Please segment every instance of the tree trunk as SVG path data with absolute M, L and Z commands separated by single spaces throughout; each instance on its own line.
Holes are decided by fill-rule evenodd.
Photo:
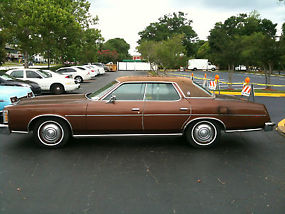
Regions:
M 24 68 L 28 68 L 28 52 L 26 51 L 24 51 L 24 57 L 25 59 Z
M 50 69 L 50 49 L 48 52 L 48 69 Z
M 266 73 L 267 77 L 266 78 L 266 84 L 270 84 L 269 85 L 271 84 L 271 80 L 272 68 L 272 64 L 270 63 L 268 63 L 268 68 L 269 68 L 267 72 Z M 266 86 L 267 89 L 270 89 L 272 87 L 270 86 Z
M 228 65 L 228 76 L 229 86 L 228 84 L 229 89 L 232 89 L 232 75 L 233 77 L 232 66 L 230 65 Z

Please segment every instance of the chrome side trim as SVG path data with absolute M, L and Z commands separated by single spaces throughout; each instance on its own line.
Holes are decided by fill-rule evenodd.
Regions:
M 234 130 L 227 130 L 224 132 L 228 133 L 241 132 L 248 132 L 257 131 L 261 131 L 264 129 L 262 128 L 258 128 L 254 129 L 248 129 Z
M 181 136 L 184 134 L 180 133 L 171 133 L 167 134 L 105 134 L 89 135 L 74 135 L 72 136 L 76 138 L 87 137 L 122 137 L 139 136 Z
M 85 117 L 87 115 L 63 115 L 66 117 Z
M 29 123 L 28 124 L 27 130 L 28 132 L 30 131 L 29 128 L 32 121 L 39 118 L 44 117 L 57 117 L 62 119 L 66 121 L 68 124 L 70 128 L 72 135 L 73 133 L 73 129 L 71 123 L 64 117 L 60 115 L 52 114 L 42 114 L 44 115 L 39 115 L 31 119 Z
M 144 114 L 144 116 L 191 116 L 191 114 Z
M 222 121 L 219 119 L 211 117 L 198 117 L 200 118 L 196 118 L 189 121 L 182 127 L 183 131 L 184 132 L 190 123 L 195 122 L 197 120 L 215 120 L 219 122 L 223 125 L 224 129 L 225 130 L 226 130 L 226 126 L 223 121 Z
M 28 134 L 30 132 L 24 131 L 13 131 L 12 129 L 11 133 L 22 134 Z

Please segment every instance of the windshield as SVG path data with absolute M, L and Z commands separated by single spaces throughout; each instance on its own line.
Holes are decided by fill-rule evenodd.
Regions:
M 11 76 L 6 74 L 2 74 L 1 77 L 2 79 L 7 80 L 15 80 L 17 79 Z
M 116 86 L 118 82 L 116 81 L 112 81 L 112 82 L 108 84 L 96 91 L 92 93 L 87 94 L 87 97 L 90 99 L 97 100 L 109 91 L 115 87 L 115 84 Z
M 48 78 L 53 76 L 49 73 L 42 70 L 37 71 L 45 78 Z

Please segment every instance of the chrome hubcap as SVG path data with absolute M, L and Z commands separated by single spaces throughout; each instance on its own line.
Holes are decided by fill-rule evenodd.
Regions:
M 39 136 L 42 142 L 42 143 L 50 145 L 54 145 L 60 142 L 63 137 L 63 131 L 61 127 L 58 124 L 54 123 L 46 123 L 42 124 L 39 130 Z
M 202 124 L 197 124 L 194 128 L 192 132 L 192 135 L 196 143 L 204 145 L 212 143 L 216 136 L 216 129 L 210 124 L 204 123 L 200 123 Z

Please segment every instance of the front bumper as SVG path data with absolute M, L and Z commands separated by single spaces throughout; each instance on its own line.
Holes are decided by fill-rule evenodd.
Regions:
M 266 124 L 265 122 L 264 131 L 272 131 L 274 126 L 275 126 L 275 123 L 273 122 L 267 122 Z
M 0 124 L 0 134 L 4 134 L 9 135 L 10 133 L 10 131 L 8 125 L 4 124 Z

